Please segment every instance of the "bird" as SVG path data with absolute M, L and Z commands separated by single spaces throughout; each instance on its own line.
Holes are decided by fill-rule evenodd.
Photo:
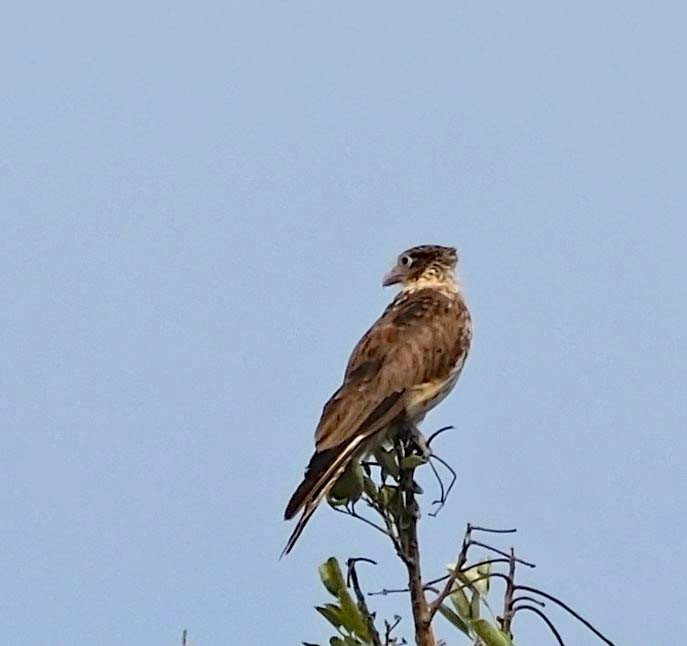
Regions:
M 472 338 L 471 318 L 457 276 L 458 253 L 454 247 L 435 245 L 419 245 L 403 251 L 383 280 L 383 287 L 398 285 L 400 290 L 382 314 L 357 343 L 347 364 L 342 384 L 325 404 L 315 434 L 315 451 L 308 464 L 302 481 L 289 500 L 283 517 L 288 521 L 301 513 L 281 556 L 291 551 L 317 507 L 351 463 L 362 458 L 393 438 L 395 432 L 404 427 L 419 435 L 418 425 L 427 413 L 445 398 L 456 384 L 467 358 Z

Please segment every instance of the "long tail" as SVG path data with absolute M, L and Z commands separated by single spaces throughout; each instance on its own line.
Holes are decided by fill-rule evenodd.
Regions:
M 344 471 L 356 453 L 356 449 L 365 438 L 362 434 L 349 441 L 347 445 L 341 445 L 321 452 L 317 452 L 313 455 L 307 468 L 304 479 L 292 496 L 285 510 L 285 520 L 291 519 L 302 509 L 302 513 L 282 553 L 280 558 L 290 552 L 322 499 L 329 491 Z

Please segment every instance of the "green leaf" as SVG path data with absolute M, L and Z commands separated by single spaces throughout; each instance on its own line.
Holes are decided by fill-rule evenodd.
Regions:
M 495 627 L 484 619 L 478 619 L 470 622 L 470 626 L 479 637 L 484 642 L 485 646 L 512 646 L 512 641 L 504 632 Z
M 376 501 L 378 496 L 378 491 L 376 486 L 371 477 L 365 476 L 363 480 L 363 489 L 365 494 L 371 499 Z
M 326 606 L 318 606 L 314 609 L 320 614 L 332 625 L 336 628 L 340 628 L 343 624 L 341 616 L 341 609 L 337 606 L 333 604 L 326 604 Z
M 339 594 L 339 599 L 341 607 L 341 617 L 344 627 L 351 633 L 353 633 L 364 640 L 369 640 L 369 635 L 368 628 L 357 606 L 353 601 L 346 588 L 343 588 Z
M 364 479 L 362 467 L 357 461 L 353 461 L 338 479 L 329 493 L 328 497 L 338 502 L 343 501 L 347 502 L 351 501 L 355 502 L 360 498 L 363 492 Z
M 374 452 L 375 458 L 382 468 L 382 470 L 388 473 L 396 479 L 399 477 L 399 468 L 393 450 L 388 451 L 381 447 L 378 447 Z
M 468 627 L 466 623 L 454 612 L 447 606 L 442 604 L 438 609 L 440 613 L 445 618 L 453 625 L 457 628 L 467 636 L 470 636 L 470 632 Z
M 331 557 L 319 567 L 320 577 L 325 587 L 330 593 L 338 598 L 340 606 L 331 603 L 324 606 L 319 606 L 315 609 L 337 629 L 341 627 L 365 640 L 370 639 L 367 626 L 363 619 L 357 606 L 353 601 L 346 587 L 337 558 Z
M 512 639 L 512 635 L 510 635 L 504 632 L 499 630 L 499 631 L 505 640 L 506 640 L 507 646 L 514 646 Z
M 379 490 L 379 500 L 382 506 L 390 510 L 393 507 L 398 496 L 399 491 L 398 487 L 391 485 L 383 485 Z
M 410 455 L 403 458 L 400 465 L 402 469 L 413 469 L 421 465 L 426 463 L 426 459 L 422 456 L 418 455 Z
M 403 497 L 400 488 L 394 485 L 385 485 L 380 488 L 379 501 L 384 510 L 391 514 L 397 522 L 403 527 L 408 525 L 408 522 L 404 523 L 403 512 L 407 511 L 403 504 Z
M 479 618 L 480 614 L 480 599 L 481 599 L 480 595 L 477 591 L 473 591 L 471 599 L 470 608 L 470 617 L 475 620 Z
M 326 562 L 319 566 L 318 571 L 323 584 L 330 594 L 334 596 L 338 596 L 341 590 L 346 588 L 345 586 L 343 578 L 337 559 L 331 556 Z
M 486 596 L 489 590 L 490 580 L 489 575 L 491 571 L 491 564 L 486 563 L 465 570 L 459 574 L 459 579 L 466 584 L 470 584 L 471 589 L 477 590 L 483 597 Z
M 456 589 L 450 594 L 450 598 L 457 612 L 462 618 L 469 619 L 471 616 L 471 607 L 467 597 L 463 589 L 461 589 L 458 585 L 454 583 Z
M 330 646 L 346 646 L 346 644 L 344 640 L 340 638 L 335 636 L 335 637 L 330 638 Z

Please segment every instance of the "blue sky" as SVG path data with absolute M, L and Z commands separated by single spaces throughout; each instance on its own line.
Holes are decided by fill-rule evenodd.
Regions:
M 458 431 L 441 438 L 441 452 L 461 473 L 458 489 L 439 518 L 422 520 L 425 571 L 431 576 L 453 559 L 466 521 L 521 529 L 513 544 L 539 567 L 522 578 L 561 596 L 625 646 L 669 642 L 663 631 L 684 634 L 686 459 L 685 366 L 687 186 L 684 8 L 683 3 L 433 3 L 222 3 L 78 3 L 14 6 L 5 11 L 0 40 L 3 89 L 0 105 L 0 291 L 2 295 L 3 363 L 0 372 L 0 507 L 3 511 L 0 594 L 4 640 L 13 644 L 177 644 L 185 627 L 193 645 L 296 643 L 323 640 L 329 631 L 311 607 L 325 599 L 315 567 L 329 556 L 368 555 L 381 563 L 362 577 L 369 590 L 402 583 L 404 575 L 381 538 L 325 509 L 319 511 L 290 558 L 276 560 L 291 528 L 280 517 L 312 449 L 312 435 L 323 403 L 337 386 L 352 346 L 393 295 L 380 282 L 398 252 L 417 243 L 456 244 L 475 327 L 473 350 L 456 391 L 425 422 L 426 431 L 453 423 Z M 551 643 L 536 617 L 522 615 L 514 625 L 520 644 Z M 560 616 L 568 644 L 593 644 L 591 637 Z M 381 615 L 409 614 L 400 598 L 374 604 Z M 440 634 L 456 645 L 460 640 L 440 623 Z

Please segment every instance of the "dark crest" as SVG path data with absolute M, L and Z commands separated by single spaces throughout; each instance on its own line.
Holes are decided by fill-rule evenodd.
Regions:
M 413 264 L 427 266 L 432 263 L 437 263 L 445 266 L 449 268 L 455 267 L 457 260 L 457 251 L 454 247 L 450 247 L 437 245 L 420 245 L 411 248 L 400 254 L 399 258 L 406 256 L 412 259 Z

